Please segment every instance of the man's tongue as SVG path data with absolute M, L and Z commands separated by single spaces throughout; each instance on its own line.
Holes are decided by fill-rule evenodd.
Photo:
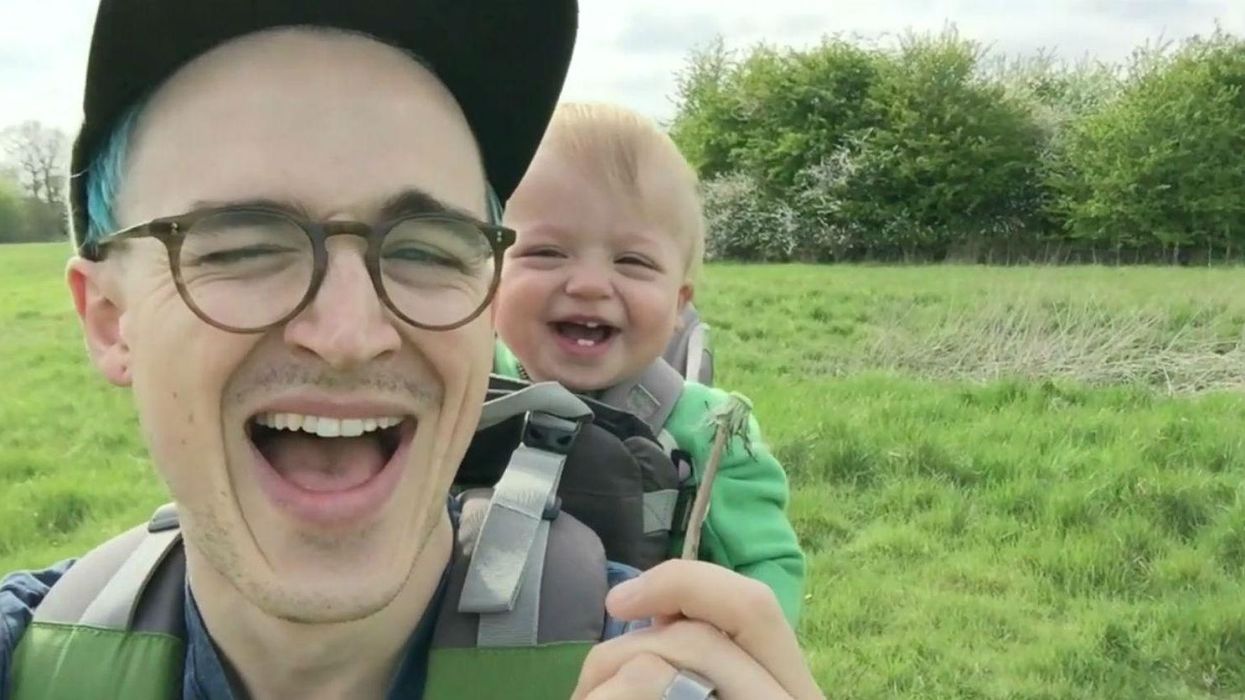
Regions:
M 361 485 L 383 469 L 386 458 L 376 435 L 347 438 L 323 438 L 304 433 L 282 431 L 270 437 L 262 452 L 273 467 L 287 480 L 308 491 L 327 492 L 345 491 Z

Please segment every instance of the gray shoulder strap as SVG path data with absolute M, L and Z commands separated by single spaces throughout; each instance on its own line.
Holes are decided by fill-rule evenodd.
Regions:
M 601 398 L 604 403 L 628 411 L 642 420 L 657 434 L 661 433 L 684 388 L 684 377 L 664 359 L 658 358 L 634 381 L 622 383 L 606 391 Z
M 550 534 L 550 520 L 557 518 L 557 491 L 566 458 L 583 419 L 593 416 L 587 405 L 558 383 L 548 382 L 528 387 L 487 403 L 481 424 L 500 421 L 526 411 L 527 419 L 521 441 L 494 489 L 479 529 L 457 607 L 460 613 L 481 615 L 478 643 L 484 646 L 533 645 L 537 637 L 541 585 Z
M 562 513 L 541 524 L 546 530 L 538 540 L 544 542 L 543 565 L 537 571 L 535 553 L 529 558 L 515 610 L 492 613 L 468 613 L 461 610 L 459 604 L 479 537 L 482 522 L 488 510 L 492 494 L 490 489 L 474 489 L 461 494 L 462 510 L 458 528 L 457 549 L 450 571 L 442 609 L 438 612 L 434 646 L 444 648 L 519 646 L 565 642 L 595 642 L 601 640 L 605 616 L 604 599 L 608 588 L 605 553 L 600 540 L 592 530 L 568 514 Z
M 708 341 L 709 327 L 702 322 L 697 322 L 689 331 L 687 342 L 686 378 L 708 386 L 712 386 L 713 378 L 713 367 L 712 356 Z
M 109 629 L 139 629 L 176 632 L 181 629 L 181 608 L 165 611 L 165 607 L 181 602 L 181 589 L 184 584 L 184 563 L 180 550 L 180 532 L 177 526 L 176 513 L 170 505 L 159 509 L 149 523 L 132 529 L 94 549 L 73 565 L 51 589 L 33 614 L 36 621 L 87 625 Z M 151 599 L 154 605 L 139 607 L 144 598 Z
M 459 605 L 460 611 L 468 613 L 496 613 L 521 611 L 519 596 L 523 580 L 541 565 L 548 532 L 546 517 L 555 510 L 557 489 L 566 457 L 579 423 L 542 413 L 531 413 L 525 428 L 523 440 L 513 453 L 504 473 L 495 486 L 487 511 L 483 519 Z
M 485 402 L 477 430 L 489 428 L 515 416 L 537 411 L 572 420 L 591 418 L 593 414 L 587 404 L 556 382 L 543 382 L 530 385 L 495 399 Z

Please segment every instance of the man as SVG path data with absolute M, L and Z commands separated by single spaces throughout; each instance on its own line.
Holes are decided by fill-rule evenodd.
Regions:
M 38 622 L 42 602 L 57 596 L 61 568 L 9 580 L 0 596 L 0 682 L 18 699 L 49 686 L 71 697 L 134 696 L 167 670 L 185 698 L 421 698 L 429 678 L 434 628 L 447 613 L 446 574 L 465 555 L 455 541 L 456 513 L 445 506 L 454 474 L 478 423 L 492 358 L 493 336 L 488 310 L 508 232 L 491 224 L 490 202 L 508 196 L 526 168 L 561 88 L 573 44 L 576 9 L 572 0 L 228 0 L 102 0 L 97 16 L 86 83 L 84 125 L 74 149 L 71 213 L 80 248 L 67 274 L 92 361 L 110 382 L 131 389 L 153 461 L 175 499 L 184 547 L 184 647 L 158 635 L 103 633 L 95 627 Z M 655 619 L 656 625 L 596 645 L 576 674 L 574 698 L 708 698 L 819 697 L 773 596 L 761 586 L 709 565 L 674 561 L 614 588 L 606 605 L 615 620 Z M 559 672 L 539 662 L 499 670 L 484 656 L 471 668 L 483 688 L 529 687 Z

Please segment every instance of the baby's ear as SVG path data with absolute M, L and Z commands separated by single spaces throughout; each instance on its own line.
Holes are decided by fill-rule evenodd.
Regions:
M 690 281 L 680 287 L 678 294 L 676 324 L 675 328 L 679 331 L 683 330 L 685 324 L 683 317 L 683 313 L 686 309 L 688 304 L 692 302 L 694 295 L 694 287 Z
M 686 309 L 687 305 L 693 301 L 694 295 L 694 286 L 690 281 L 686 281 L 682 287 L 680 287 L 678 299 L 679 299 L 678 308 L 680 314 Z

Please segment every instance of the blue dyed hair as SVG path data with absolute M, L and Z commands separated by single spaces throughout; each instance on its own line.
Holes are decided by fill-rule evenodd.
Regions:
M 86 173 L 86 204 L 88 224 L 85 241 L 96 241 L 118 230 L 115 213 L 115 201 L 120 185 L 131 138 L 145 103 L 141 101 L 123 114 L 102 148 L 91 161 Z
M 489 222 L 493 224 L 501 224 L 504 213 L 504 206 L 491 185 L 486 180 L 486 197 L 488 208 L 488 212 Z
M 91 162 L 86 173 L 86 203 L 88 223 L 85 241 L 97 241 L 116 231 L 118 227 L 115 214 L 115 204 L 122 178 L 131 139 L 141 113 L 145 105 L 145 100 L 140 102 L 123 114 L 101 150 Z M 500 224 L 503 214 L 503 205 L 492 186 L 486 180 L 486 201 L 488 218 L 491 223 Z

